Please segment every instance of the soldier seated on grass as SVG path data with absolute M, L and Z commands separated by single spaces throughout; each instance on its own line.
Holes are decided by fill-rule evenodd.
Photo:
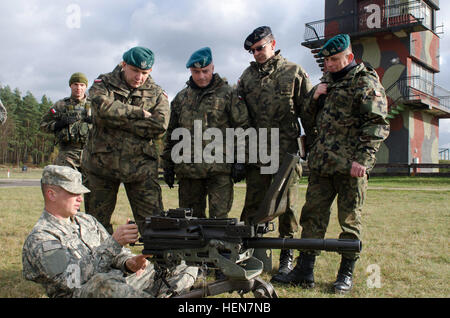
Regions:
M 167 280 L 171 288 L 155 278 L 155 270 L 152 264 L 147 261 L 145 255 L 134 255 L 125 246 L 138 240 L 138 227 L 134 224 L 120 225 L 112 235 L 92 216 L 78 211 L 83 200 L 83 194 L 88 193 L 89 189 L 82 185 L 82 178 L 80 172 L 68 167 L 51 165 L 44 168 L 41 183 L 45 204 L 44 211 L 24 243 L 22 257 L 24 278 L 41 284 L 49 297 L 83 298 L 90 297 L 168 297 L 188 291 L 197 278 L 198 268 L 180 265 L 173 270 Z

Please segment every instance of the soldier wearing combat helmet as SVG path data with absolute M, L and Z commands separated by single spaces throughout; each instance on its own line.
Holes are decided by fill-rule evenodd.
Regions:
M 338 218 L 342 230 L 339 239 L 360 239 L 362 226 L 361 212 L 366 196 L 369 173 L 375 164 L 375 155 L 383 141 L 389 136 L 389 124 L 387 120 L 387 102 L 384 89 L 375 70 L 363 64 L 357 64 L 352 53 L 350 38 L 346 33 L 331 38 L 319 52 L 319 56 L 324 57 L 326 70 L 320 84 L 312 89 L 302 115 L 302 124 L 306 131 L 309 152 L 308 161 L 310 172 L 305 203 L 302 210 L 300 221 L 302 228 L 302 238 L 310 238 L 323 239 L 328 225 L 332 203 L 337 196 Z M 283 283 L 290 283 L 307 288 L 315 287 L 313 271 L 317 252 L 301 252 L 296 267 L 284 278 Z M 342 253 L 341 262 L 334 288 L 336 293 L 345 293 L 351 291 L 353 284 L 353 274 L 355 263 L 359 257 L 359 253 Z
M 186 208 L 192 208 L 195 217 L 205 218 L 206 200 L 208 196 L 209 218 L 226 218 L 233 202 L 233 178 L 235 182 L 246 176 L 242 164 L 228 164 L 226 158 L 226 140 L 221 141 L 224 147 L 216 151 L 215 156 L 220 156 L 218 160 L 206 161 L 204 157 L 201 163 L 194 160 L 194 151 L 191 152 L 190 162 L 183 162 L 175 164 L 172 157 L 172 150 L 177 141 L 172 140 L 172 132 L 178 128 L 185 128 L 194 137 L 195 126 L 197 122 L 203 136 L 205 130 L 212 128 L 220 130 L 224 139 L 228 128 L 236 128 L 240 127 L 244 129 L 248 128 L 248 115 L 246 105 L 239 100 L 236 93 L 220 75 L 214 72 L 214 65 L 210 48 L 206 47 L 194 52 L 185 66 L 190 69 L 191 75 L 186 87 L 177 94 L 171 105 L 171 113 L 165 149 L 163 154 L 165 179 L 169 187 L 173 186 L 175 173 L 179 181 L 179 206 Z M 209 142 L 203 140 L 202 151 Z M 193 139 L 191 145 L 196 144 Z
M 91 126 L 91 115 L 90 102 L 85 93 L 88 85 L 88 80 L 84 73 L 73 73 L 68 83 L 71 90 L 71 96 L 57 102 L 43 117 L 40 124 L 40 129 L 45 132 L 55 134 L 55 141 L 59 146 L 59 152 L 54 164 L 68 166 L 81 172 L 81 160 L 83 148 L 86 142 Z
M 166 131 L 169 119 L 169 104 L 167 95 L 153 80 L 150 75 L 154 61 L 154 54 L 150 49 L 142 47 L 134 47 L 123 54 L 123 62 L 114 69 L 111 73 L 100 75 L 95 81 L 89 92 L 92 102 L 93 129 L 85 150 L 82 161 L 82 166 L 88 174 L 88 186 L 91 191 L 87 212 L 95 216 L 111 234 L 113 230 L 110 220 L 115 207 L 119 186 L 123 182 L 136 223 L 140 229 L 146 217 L 162 211 L 163 207 L 160 187 L 158 183 L 158 156 L 155 141 L 161 138 Z
M 282 162 L 284 156 L 288 153 L 295 154 L 299 151 L 297 139 L 300 135 L 300 125 L 298 120 L 305 96 L 312 87 L 307 74 L 300 66 L 287 60 L 275 49 L 276 41 L 270 27 L 264 25 L 254 30 L 246 39 L 243 47 L 252 54 L 255 60 L 243 73 L 238 84 L 238 93 L 245 102 L 249 112 L 250 126 L 259 131 L 278 129 L 279 135 L 276 146 L 279 152 L 278 162 Z M 261 174 L 262 162 L 247 166 L 246 180 L 247 184 L 245 203 L 240 220 L 248 222 L 257 213 L 259 206 L 271 184 L 274 174 Z M 279 237 L 292 238 L 298 229 L 298 214 L 297 207 L 298 189 L 296 184 L 301 174 L 301 166 L 298 162 L 296 172 L 291 175 L 287 196 L 287 205 L 285 213 L 279 217 Z M 292 270 L 293 250 L 289 249 L 281 250 L 279 272 L 271 279 L 275 281 Z M 272 152 L 269 145 L 263 145 Z M 267 140 L 271 140 L 271 136 L 267 136 Z M 261 143 L 256 147 L 260 150 Z

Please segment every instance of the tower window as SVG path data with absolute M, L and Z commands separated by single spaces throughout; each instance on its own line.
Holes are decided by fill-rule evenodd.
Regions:
M 434 84 L 434 73 L 419 64 L 415 62 L 412 62 L 411 73 L 411 87 L 416 89 L 420 91 L 433 96 L 434 94 L 433 90 Z

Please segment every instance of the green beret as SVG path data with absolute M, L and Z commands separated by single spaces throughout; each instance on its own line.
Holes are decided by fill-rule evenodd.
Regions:
M 263 26 L 256 28 L 246 39 L 244 43 L 244 47 L 247 51 L 256 43 L 270 35 L 272 35 L 272 31 L 270 27 L 266 26 Z
M 71 75 L 69 82 L 69 86 L 70 86 L 74 83 L 84 83 L 87 87 L 88 85 L 88 80 L 86 76 L 82 73 L 78 72 Z
M 189 68 L 193 67 L 198 68 L 203 68 L 211 64 L 212 62 L 212 53 L 210 48 L 209 47 L 205 47 L 198 50 L 192 54 L 188 61 L 185 68 Z
M 350 36 L 346 34 L 340 34 L 336 36 L 327 41 L 318 54 L 319 57 L 329 57 L 337 54 L 344 51 L 345 50 L 350 46 L 351 42 Z
M 154 63 L 154 56 L 153 52 L 149 49 L 144 47 L 134 47 L 123 54 L 123 61 L 128 64 L 134 66 L 143 70 L 146 70 L 151 69 Z

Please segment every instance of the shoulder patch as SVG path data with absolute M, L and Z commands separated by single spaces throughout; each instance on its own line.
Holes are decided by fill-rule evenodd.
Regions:
M 167 92 L 163 90 L 162 94 L 167 98 L 168 98 L 168 96 Z
M 64 272 L 69 264 L 69 260 L 67 256 L 66 257 L 66 252 L 62 249 L 57 249 L 51 251 L 45 252 L 42 258 L 42 262 L 43 268 L 47 275 L 48 275 L 52 278 Z
M 98 78 L 94 80 L 94 83 L 100 83 L 104 80 Z
M 44 242 L 42 246 L 43 246 L 43 252 L 47 252 L 53 250 L 62 248 L 62 246 L 60 242 L 56 240 L 51 240 L 53 241 L 48 241 Z

